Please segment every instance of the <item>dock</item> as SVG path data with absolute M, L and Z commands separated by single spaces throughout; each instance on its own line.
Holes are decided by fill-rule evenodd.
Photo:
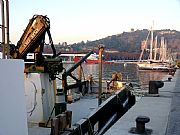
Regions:
M 133 128 L 136 128 L 136 118 L 139 116 L 146 116 L 150 118 L 149 122 L 145 124 L 145 129 L 146 129 L 152 132 L 150 133 L 145 133 L 143 134 L 160 135 L 179 135 L 180 133 L 180 128 L 179 130 L 180 124 L 180 70 L 177 70 L 171 81 L 167 81 L 169 76 L 167 76 L 163 79 L 164 83 L 164 87 L 160 88 L 159 89 L 159 96 L 144 96 L 139 100 L 136 103 L 132 108 L 115 123 L 105 134 L 106 135 L 130 135 L 134 134 L 129 131 Z

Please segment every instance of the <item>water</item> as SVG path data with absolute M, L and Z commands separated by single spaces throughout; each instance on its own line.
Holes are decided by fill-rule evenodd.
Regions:
M 113 64 L 103 64 L 102 69 L 103 74 L 102 75 L 102 79 L 105 80 L 110 80 L 113 72 L 119 72 L 121 73 L 123 77 L 123 81 L 127 82 L 131 82 L 135 84 L 139 84 L 137 86 L 139 85 L 139 89 L 144 90 L 148 90 L 148 85 L 150 80 L 161 80 L 169 73 L 165 72 L 149 71 L 139 71 L 136 64 L 130 63 L 115 63 Z M 99 65 L 97 64 L 82 64 L 83 78 L 85 79 L 88 75 L 92 74 L 94 80 L 98 80 L 99 74 Z M 64 66 L 66 69 L 70 68 L 73 64 L 64 64 Z M 73 73 L 76 77 L 77 73 L 77 70 L 76 69 Z M 71 79 L 69 78 L 69 80 L 73 80 Z

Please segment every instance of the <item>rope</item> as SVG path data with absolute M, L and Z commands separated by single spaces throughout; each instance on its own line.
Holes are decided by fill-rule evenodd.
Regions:
M 49 28 L 47 30 L 47 35 L 48 33 L 49 40 L 53 53 L 53 58 L 57 57 L 56 56 L 56 50 L 54 46 L 53 42 Z M 60 54 L 61 53 L 57 54 L 60 55 Z
M 128 85 L 126 86 L 128 90 L 131 90 L 129 91 L 133 94 L 131 95 L 135 95 L 136 97 L 140 97 L 140 100 L 144 95 L 144 94 L 139 92 L 135 89 L 134 89 Z M 136 101 L 137 101 L 137 100 L 136 99 Z
M 55 105 L 52 110 L 48 120 L 46 124 L 46 128 L 50 120 L 52 115 L 55 108 Z

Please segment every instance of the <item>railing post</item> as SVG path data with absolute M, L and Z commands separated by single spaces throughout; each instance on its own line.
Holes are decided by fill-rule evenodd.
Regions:
M 65 98 L 66 103 L 67 101 L 67 77 L 66 73 L 63 73 L 62 76 L 62 87 Z
M 82 77 L 81 66 L 80 64 L 78 67 L 78 80 L 81 80 Z
M 98 98 L 99 96 L 98 100 L 98 104 L 99 106 L 102 102 L 101 93 L 102 95 L 102 54 L 104 50 L 104 48 L 101 44 L 99 47 L 99 63 L 98 61 L 99 65 L 99 94 Z
M 81 64 L 78 66 L 78 80 L 77 84 L 78 82 L 79 91 L 83 93 L 82 86 L 82 80 L 81 82 L 82 77 Z

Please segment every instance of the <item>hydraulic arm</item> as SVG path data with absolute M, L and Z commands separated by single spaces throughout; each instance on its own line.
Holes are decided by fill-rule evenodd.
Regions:
M 34 64 L 30 65 L 25 64 L 26 68 L 25 71 L 36 70 L 34 71 L 41 69 L 44 71 L 42 72 L 48 72 L 52 78 L 53 80 L 55 76 L 54 75 L 60 72 L 62 72 L 63 68 L 62 64 L 62 60 L 60 58 L 56 58 L 56 52 L 55 48 L 53 44 L 52 38 L 50 32 L 50 21 L 48 17 L 40 15 L 34 15 L 32 19 L 30 19 L 29 23 L 26 28 L 23 34 L 17 44 L 11 51 L 10 53 L 12 58 L 15 59 L 24 59 L 26 62 L 26 57 L 28 53 L 34 53 Z M 45 38 L 46 32 L 49 38 L 49 43 L 51 46 L 53 55 L 52 58 L 46 59 L 44 57 L 42 53 L 43 53 L 44 46 L 45 42 Z M 32 67 L 33 65 L 33 69 Z
M 17 45 L 15 49 L 11 51 L 11 56 L 15 59 L 26 59 L 27 54 L 30 53 L 35 53 L 35 59 L 38 60 L 38 59 L 41 55 L 43 51 L 45 40 L 45 34 L 47 33 L 49 37 L 50 44 L 53 52 L 53 57 L 57 56 L 56 55 L 56 51 L 54 47 L 50 32 L 50 22 L 48 17 L 40 15 L 36 15 L 31 19 L 30 19 L 29 23 L 26 28 L 22 36 L 18 42 Z

